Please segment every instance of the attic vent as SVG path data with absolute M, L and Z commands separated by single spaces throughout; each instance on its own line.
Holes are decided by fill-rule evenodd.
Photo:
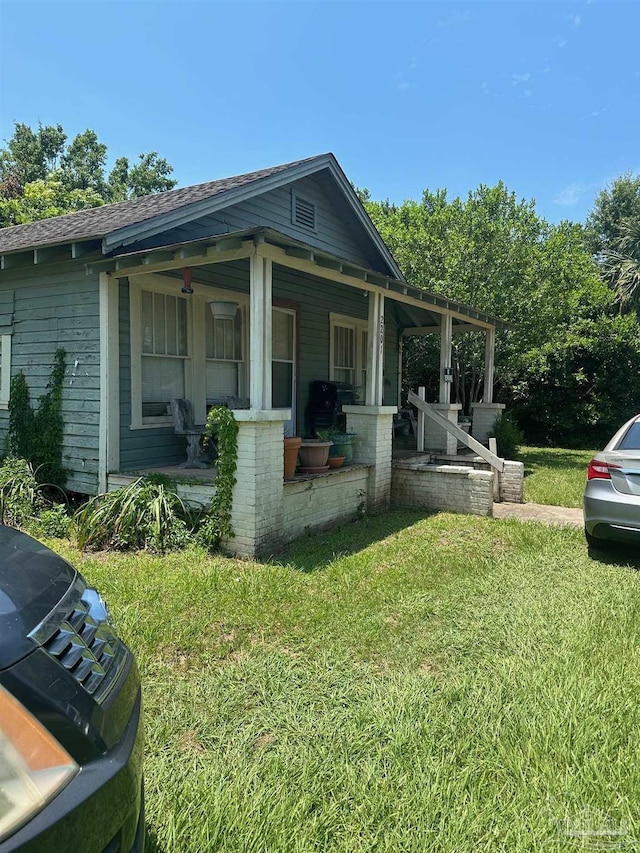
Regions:
M 293 223 L 312 230 L 315 230 L 316 225 L 315 208 L 314 204 L 294 194 L 293 199 Z

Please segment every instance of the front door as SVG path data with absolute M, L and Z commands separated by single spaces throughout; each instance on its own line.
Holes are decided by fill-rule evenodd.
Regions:
M 274 308 L 272 315 L 272 404 L 274 408 L 290 408 L 292 413 L 292 419 L 284 423 L 284 436 L 294 436 L 296 431 L 296 390 L 296 312 L 290 308 Z

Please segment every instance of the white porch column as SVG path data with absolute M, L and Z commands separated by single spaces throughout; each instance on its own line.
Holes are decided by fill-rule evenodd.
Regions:
M 482 443 L 487 442 L 492 432 L 496 418 L 504 411 L 506 405 L 493 402 L 495 345 L 495 328 L 491 327 L 486 329 L 485 350 L 485 364 L 482 402 L 472 404 L 472 436 Z
M 250 409 L 233 411 L 239 426 L 236 483 L 234 487 L 231 523 L 235 536 L 224 543 L 227 550 L 240 556 L 253 557 L 272 553 L 280 547 L 283 541 L 284 488 L 283 475 L 283 445 L 284 423 L 291 417 L 291 410 L 271 410 L 265 411 Z
M 495 339 L 495 327 L 491 327 L 486 329 L 485 348 L 485 359 L 484 380 L 483 403 L 493 403 L 494 369 Z
M 383 397 L 384 334 L 384 294 L 376 292 L 369 292 L 368 334 L 368 351 L 365 402 L 366 406 L 381 406 Z
M 451 397 L 451 387 L 452 383 L 445 381 L 445 371 L 451 368 L 452 364 L 452 334 L 453 330 L 451 314 L 442 314 L 440 320 L 440 368 L 439 401 L 442 404 L 449 404 Z
M 369 508 L 379 510 L 388 508 L 390 502 L 391 486 L 393 415 L 397 413 L 397 406 L 344 405 L 343 410 L 347 416 L 347 431 L 357 435 L 354 451 L 354 462 L 367 464 L 371 466 L 368 479 L 368 493 L 367 498 Z
M 252 410 L 269 410 L 272 406 L 272 259 L 257 254 L 250 257 L 250 405 Z

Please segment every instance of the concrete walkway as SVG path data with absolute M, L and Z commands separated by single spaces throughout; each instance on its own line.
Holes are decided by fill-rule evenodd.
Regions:
M 498 519 L 513 518 L 525 521 L 534 521 L 554 525 L 568 525 L 578 527 L 583 527 L 583 516 L 582 509 L 551 506 L 532 503 L 519 504 L 502 502 L 493 504 L 493 516 Z

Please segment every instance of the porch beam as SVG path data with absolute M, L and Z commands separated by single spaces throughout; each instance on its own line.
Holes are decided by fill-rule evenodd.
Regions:
M 452 316 L 449 314 L 443 314 L 441 318 L 440 361 L 439 403 L 443 404 L 450 404 L 451 388 L 452 383 L 445 380 L 446 372 L 452 367 Z
M 495 328 L 490 328 L 486 330 L 485 349 L 485 364 L 483 390 L 483 403 L 493 403 L 494 371 L 495 349 Z
M 160 260 L 155 261 L 156 253 L 151 252 L 140 256 L 140 260 L 127 256 L 120 260 L 112 259 L 106 262 L 106 267 L 102 264 L 89 264 L 87 268 L 90 273 L 95 271 L 102 272 L 117 271 L 119 277 L 130 276 L 183 268 L 187 259 L 189 267 L 203 266 L 218 263 L 225 263 L 248 258 L 255 254 L 256 250 L 252 240 L 245 240 L 240 248 L 231 249 L 223 251 L 216 251 L 215 246 L 207 247 L 206 251 L 193 256 L 185 256 L 181 254 L 181 250 L 169 253 L 164 253 Z
M 384 286 L 372 283 L 371 276 L 363 271 L 365 279 L 347 273 L 349 266 L 343 265 L 343 273 L 316 265 L 316 263 L 289 255 L 286 250 L 268 243 L 263 243 L 256 250 L 259 255 L 270 258 L 275 262 L 283 266 L 300 271 L 319 278 L 325 279 L 361 290 L 386 294 L 390 299 L 401 302 L 439 314 L 451 313 L 451 316 L 464 322 L 468 322 L 480 329 L 492 328 L 492 324 L 483 320 L 475 318 L 475 311 L 468 314 L 446 306 L 450 304 L 445 300 L 434 301 L 420 294 L 416 296 L 398 292 L 392 286 L 388 289 Z M 379 280 L 384 280 L 382 276 L 378 276 Z
M 251 257 L 250 266 L 250 405 L 253 410 L 267 410 L 272 408 L 272 262 L 270 258 L 265 258 L 256 254 Z
M 384 295 L 380 293 L 371 293 L 369 297 L 368 330 L 368 348 L 367 371 L 365 395 L 365 404 L 371 406 L 382 406 L 383 384 L 384 342 Z

